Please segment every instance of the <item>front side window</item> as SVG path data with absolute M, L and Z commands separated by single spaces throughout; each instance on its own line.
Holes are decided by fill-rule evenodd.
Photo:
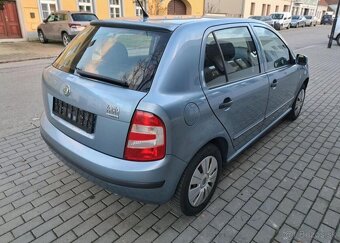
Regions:
M 48 17 L 47 21 L 50 22 L 54 22 L 56 19 L 56 15 L 52 14 Z
M 228 82 L 230 82 L 248 78 L 259 74 L 260 70 L 257 52 L 253 40 L 247 27 L 238 27 L 236 28 L 232 28 L 216 31 L 215 34 L 216 38 L 222 52 L 226 70 Z
M 291 58 L 289 50 L 285 44 L 275 33 L 268 29 L 261 27 L 254 27 L 254 30 L 258 37 L 261 43 L 265 56 L 268 71 L 270 71 L 287 65 L 291 63 Z
M 79 0 L 79 11 L 82 12 L 91 12 L 92 14 L 93 10 L 93 7 L 92 0 Z
M 92 79 L 115 84 L 136 90 L 147 92 L 151 86 L 154 76 L 166 45 L 170 36 L 170 33 L 152 31 L 107 27 L 98 27 L 90 26 L 82 32 L 71 42 L 60 56 L 56 60 L 53 64 L 54 67 L 65 72 L 72 73 Z
M 112 18 L 116 18 L 121 17 L 121 6 L 120 1 L 122 0 L 110 0 L 110 17 Z

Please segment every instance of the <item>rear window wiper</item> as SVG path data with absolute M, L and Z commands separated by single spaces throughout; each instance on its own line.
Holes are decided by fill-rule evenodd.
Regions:
M 82 70 L 78 68 L 76 68 L 76 72 L 81 76 L 88 78 L 94 79 L 106 82 L 117 85 L 124 87 L 129 88 L 129 85 L 125 82 L 124 82 L 108 77 L 97 74 L 90 73 Z

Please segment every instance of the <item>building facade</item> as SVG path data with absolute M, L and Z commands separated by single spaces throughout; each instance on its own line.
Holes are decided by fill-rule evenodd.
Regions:
M 0 0 L 0 39 L 12 39 L 16 38 L 29 40 L 37 38 L 37 26 L 51 13 L 60 10 L 79 11 L 83 11 L 95 13 L 99 19 L 106 19 L 124 17 L 136 17 L 142 15 L 142 10 L 135 0 Z M 204 6 L 204 0 L 140 0 L 147 10 L 152 15 L 188 15 L 199 16 L 203 14 Z
M 206 0 L 205 9 L 205 13 L 221 14 L 225 15 L 229 17 L 236 17 L 247 18 L 251 16 L 263 16 L 268 15 L 274 12 L 290 12 L 291 0 L 231 0 Z
M 318 0 L 293 0 L 292 3 L 292 14 L 295 15 L 310 15 L 315 16 L 317 13 L 319 2 Z

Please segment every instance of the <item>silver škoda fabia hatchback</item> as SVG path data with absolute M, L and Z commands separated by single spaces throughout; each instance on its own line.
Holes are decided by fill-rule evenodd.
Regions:
M 304 100 L 309 78 L 307 59 L 303 54 L 295 56 L 280 35 L 268 25 L 254 20 L 238 19 L 177 19 L 137 21 L 95 21 L 73 40 L 51 66 L 44 69 L 42 85 L 45 110 L 41 120 L 41 135 L 50 146 L 70 166 L 98 184 L 115 193 L 140 201 L 161 204 L 173 199 L 186 215 L 193 215 L 204 209 L 214 192 L 224 163 L 231 160 L 280 120 L 287 116 L 293 120 L 299 116 Z

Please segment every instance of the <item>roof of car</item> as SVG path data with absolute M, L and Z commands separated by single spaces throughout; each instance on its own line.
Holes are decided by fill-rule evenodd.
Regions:
M 240 18 L 231 18 L 219 17 L 213 16 L 215 17 L 209 17 L 205 16 L 206 17 L 193 17 L 187 18 L 189 17 L 159 18 L 150 18 L 144 21 L 143 19 L 130 19 L 124 18 L 126 19 L 104 20 L 92 21 L 91 24 L 96 26 L 119 27 L 131 27 L 143 29 L 148 28 L 156 29 L 166 31 L 173 31 L 177 28 L 182 25 L 196 25 L 207 24 L 212 26 L 217 25 L 235 23 L 260 23 L 259 21 L 250 19 Z

